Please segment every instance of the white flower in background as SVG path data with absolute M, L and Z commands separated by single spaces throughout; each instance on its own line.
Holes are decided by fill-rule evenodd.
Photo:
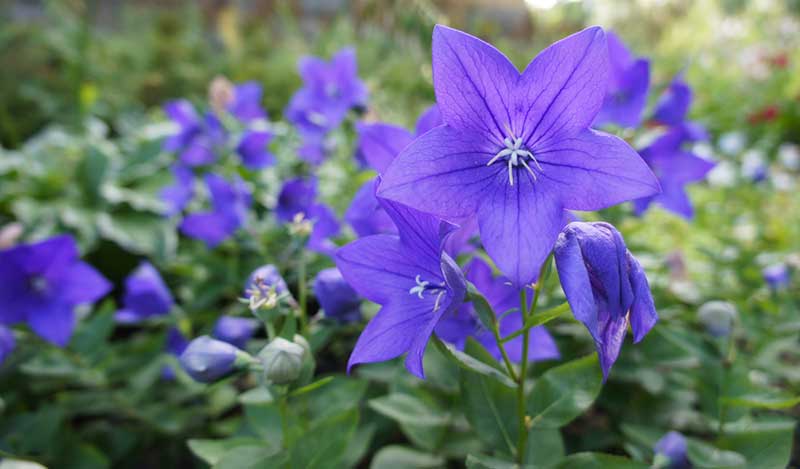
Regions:
M 736 155 L 742 151 L 745 145 L 746 141 L 745 135 L 741 132 L 737 131 L 731 131 L 720 136 L 718 143 L 719 148 L 726 154 L 733 156 Z
M 778 149 L 778 159 L 783 166 L 790 170 L 796 171 L 796 170 L 800 169 L 800 148 L 797 144 L 789 143 L 782 143 Z
M 729 161 L 721 161 L 708 173 L 707 178 L 710 185 L 718 187 L 733 187 L 736 181 L 736 169 L 733 163 Z
M 760 180 L 765 177 L 767 170 L 766 158 L 762 150 L 756 149 L 750 149 L 743 155 L 742 159 L 741 172 L 743 177 L 752 180 Z
M 780 171 L 773 174 L 771 178 L 772 183 L 776 190 L 781 191 L 787 192 L 792 191 L 796 187 L 796 183 L 795 178 L 791 175 L 785 172 Z

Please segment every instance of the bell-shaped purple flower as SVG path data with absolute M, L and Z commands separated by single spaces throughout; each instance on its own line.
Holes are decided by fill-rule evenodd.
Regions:
M 233 98 L 228 106 L 228 111 L 238 119 L 243 122 L 247 123 L 252 121 L 266 119 L 267 115 L 261 105 L 262 93 L 262 89 L 261 85 L 253 81 L 237 84 L 234 88 Z
M 672 126 L 678 125 L 685 121 L 692 101 L 692 89 L 683 78 L 681 74 L 675 77 L 659 99 L 654 110 L 653 120 L 663 125 Z
M 389 360 L 407 352 L 405 363 L 407 369 L 417 377 L 424 378 L 422 360 L 425 349 L 431 335 L 442 316 L 456 311 L 462 303 L 466 293 L 466 283 L 460 268 L 443 250 L 443 242 L 455 226 L 396 202 L 378 199 L 397 227 L 399 234 L 380 234 L 361 238 L 339 249 L 336 255 L 336 263 L 344 278 L 360 295 L 383 306 L 363 331 L 348 362 L 348 370 L 357 364 Z
M 484 261 L 479 258 L 475 258 L 468 267 L 467 278 L 485 297 L 496 314 L 501 314 L 511 309 L 517 309 L 501 318 L 499 324 L 499 331 L 502 337 L 506 336 L 520 329 L 523 325 L 522 315 L 519 310 L 519 290 L 510 285 L 509 280 L 502 276 L 494 277 L 490 266 Z M 532 361 L 550 360 L 560 358 L 560 354 L 553 338 L 544 326 L 537 326 L 529 330 L 529 342 L 528 359 Z M 490 331 L 483 330 L 475 337 L 498 361 L 503 358 L 493 335 Z M 520 362 L 522 358 L 523 335 L 506 342 L 505 347 L 510 359 L 515 362 Z
M 414 136 L 402 127 L 390 124 L 380 123 L 370 124 L 358 123 L 356 127 L 358 138 L 356 157 L 363 165 L 371 168 L 380 173 L 385 172 L 389 165 L 394 159 L 414 138 L 419 136 L 431 129 L 442 124 L 441 115 L 437 106 L 433 105 L 421 115 L 417 122 Z M 358 191 L 345 214 L 344 218 L 353 228 L 359 236 L 366 236 L 374 234 L 396 232 L 396 228 L 375 198 L 376 180 L 372 180 L 365 183 Z
M 700 140 L 705 134 L 703 130 L 692 124 L 685 123 L 669 129 L 666 133 L 658 138 L 650 145 L 640 152 L 644 160 L 650 167 L 658 179 L 662 189 L 661 193 L 647 197 L 634 200 L 634 211 L 638 216 L 645 212 L 651 204 L 657 203 L 666 209 L 687 219 L 692 219 L 694 210 L 685 188 L 687 184 L 703 180 L 716 163 L 700 157 L 684 149 L 685 144 Z
M 180 162 L 184 165 L 191 167 L 205 165 L 212 163 L 217 159 L 216 152 L 217 148 L 225 143 L 225 130 L 217 118 L 211 112 L 201 117 L 197 112 L 192 104 L 186 100 L 169 101 L 164 107 L 165 114 L 178 126 L 178 132 L 165 140 L 162 148 L 166 151 L 179 153 Z
M 780 290 L 785 288 L 789 285 L 790 279 L 790 274 L 788 266 L 784 263 L 778 263 L 767 266 L 762 270 L 762 274 L 765 281 L 772 290 Z
M 254 319 L 224 315 L 219 318 L 215 324 L 212 335 L 217 339 L 235 346 L 243 350 L 247 343 L 253 336 L 259 326 L 259 322 Z
M 602 222 L 573 222 L 568 225 L 559 236 L 554 251 L 554 255 L 561 285 L 575 317 L 585 325 L 594 339 L 604 376 L 606 378 L 621 349 L 629 324 L 633 331 L 635 344 L 641 341 L 655 324 L 658 318 L 646 276 L 640 264 L 629 252 L 621 235 L 612 225 Z
M 254 170 L 262 169 L 275 164 L 275 156 L 266 148 L 273 136 L 272 133 L 265 130 L 248 130 L 243 135 L 236 149 L 238 154 L 241 159 L 244 166 L 249 169 Z
M 675 431 L 671 431 L 661 438 L 654 446 L 654 452 L 658 455 L 662 455 L 668 459 L 669 463 L 668 469 L 690 469 L 692 465 L 687 456 L 687 442 L 684 436 L 680 433 Z
M 605 97 L 602 107 L 593 124 L 599 126 L 610 123 L 625 127 L 634 127 L 639 125 L 644 108 L 646 104 L 650 78 L 649 67 L 649 59 L 635 59 L 618 36 L 614 33 L 609 31 L 606 36 L 608 45 L 609 61 L 609 78 Z
M 331 208 L 324 204 L 316 201 L 317 190 L 316 179 L 312 178 L 308 179 L 297 178 L 288 181 L 284 184 L 279 194 L 276 210 L 276 215 L 279 221 L 286 222 L 292 221 L 296 215 L 301 214 L 313 224 L 311 233 L 308 240 L 308 248 L 312 250 L 323 254 L 332 255 L 337 246 L 330 239 L 340 233 L 340 224 Z
M 174 183 L 163 188 L 160 194 L 162 199 L 166 205 L 165 216 L 172 216 L 181 212 L 192 199 L 194 195 L 194 175 L 191 169 L 186 166 L 179 164 L 175 164 L 172 168 Z
M 232 372 L 235 368 L 238 349 L 229 343 L 214 339 L 208 336 L 200 336 L 190 342 L 179 358 L 182 368 L 196 381 L 204 383 L 211 383 Z
M 482 243 L 501 271 L 518 287 L 533 282 L 565 222 L 565 209 L 596 210 L 659 192 L 659 184 L 639 155 L 621 138 L 589 129 L 600 109 L 606 92 L 608 72 L 608 51 L 603 29 L 592 27 L 553 44 L 538 55 L 522 73 L 498 50 L 477 38 L 438 24 L 433 32 L 433 76 L 437 102 L 444 124 L 425 133 L 405 148 L 386 170 L 378 195 L 453 221 L 477 216 Z
M 173 305 L 173 297 L 158 272 L 149 262 L 142 262 L 135 271 L 125 279 L 125 292 L 123 298 L 123 308 L 117 311 L 115 317 L 118 322 L 125 323 L 135 323 L 152 317 L 165 315 L 169 313 Z
M 111 288 L 110 282 L 91 266 L 80 260 L 77 245 L 71 235 L 60 235 L 40 242 L 19 245 L 0 252 L 0 324 L 8 325 L 26 322 L 37 335 L 58 346 L 65 346 L 72 334 L 75 325 L 74 308 L 80 304 L 93 303 L 106 295 Z
M 343 323 L 347 323 L 357 321 L 361 318 L 361 299 L 355 290 L 346 282 L 341 273 L 337 268 L 328 268 L 320 271 L 315 278 L 313 282 L 313 290 L 318 302 L 326 317 L 330 318 Z
M 15 339 L 12 330 L 0 324 L 0 364 L 2 364 L 5 360 L 12 352 L 16 345 Z
M 241 227 L 245 224 L 248 211 L 252 203 L 251 193 L 244 182 L 237 175 L 231 183 L 216 174 L 210 173 L 206 175 L 205 181 L 210 194 L 212 209 L 208 211 L 195 213 L 186 216 L 180 225 L 181 232 L 190 237 L 204 241 L 208 247 L 212 248 L 231 236 Z

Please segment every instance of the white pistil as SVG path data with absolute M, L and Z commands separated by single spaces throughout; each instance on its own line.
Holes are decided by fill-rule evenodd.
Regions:
M 509 178 L 509 182 L 513 187 L 513 169 L 521 164 L 531 175 L 535 181 L 538 179 L 535 173 L 529 165 L 526 159 L 533 161 L 539 171 L 544 171 L 533 153 L 523 147 L 523 142 L 522 138 L 513 137 L 507 137 L 502 141 L 506 146 L 493 156 L 487 164 L 488 167 L 503 157 L 507 159 Z
M 423 299 L 423 294 L 426 288 L 430 282 L 421 280 L 420 275 L 416 275 L 415 279 L 416 285 L 409 290 L 409 294 L 413 295 L 415 294 L 421 299 Z

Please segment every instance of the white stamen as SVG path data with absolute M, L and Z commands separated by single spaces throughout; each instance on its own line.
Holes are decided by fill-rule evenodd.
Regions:
M 435 302 L 433 311 L 435 312 L 439 309 L 440 305 L 440 301 L 446 292 L 447 291 L 443 290 L 437 295 Z
M 531 151 L 527 150 L 523 145 L 523 139 L 515 137 L 507 127 L 507 130 L 510 136 L 504 138 L 503 141 L 506 147 L 497 152 L 488 162 L 486 166 L 490 166 L 502 158 L 506 158 L 509 175 L 509 183 L 513 186 L 513 169 L 521 164 L 529 173 L 536 182 L 538 178 L 526 160 L 531 160 L 540 173 L 543 169 Z
M 423 299 L 423 294 L 427 286 L 430 282 L 421 280 L 420 275 L 416 275 L 415 280 L 417 285 L 409 289 L 409 294 L 413 295 L 415 294 L 421 299 Z

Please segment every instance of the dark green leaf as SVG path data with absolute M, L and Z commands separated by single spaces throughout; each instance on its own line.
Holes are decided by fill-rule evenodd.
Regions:
M 402 446 L 391 445 L 383 448 L 375 455 L 370 465 L 370 469 L 388 469 L 403 468 L 414 469 L 439 468 L 444 466 L 445 461 L 440 457 Z
M 408 394 L 394 393 L 367 401 L 369 406 L 377 412 L 391 419 L 401 423 L 418 426 L 439 426 L 446 425 L 449 420 L 449 416 L 445 413 L 436 410 L 423 401 Z
M 591 406 L 597 397 L 602 387 L 602 377 L 596 353 L 588 356 L 550 369 L 537 380 L 528 398 L 528 413 L 532 418 L 533 428 L 559 428 L 579 416 Z
M 553 469 L 573 469 L 577 468 L 584 469 L 648 469 L 649 465 L 644 463 L 635 461 L 619 456 L 601 453 L 586 452 L 573 454 L 563 459 L 560 463 L 553 467 Z

